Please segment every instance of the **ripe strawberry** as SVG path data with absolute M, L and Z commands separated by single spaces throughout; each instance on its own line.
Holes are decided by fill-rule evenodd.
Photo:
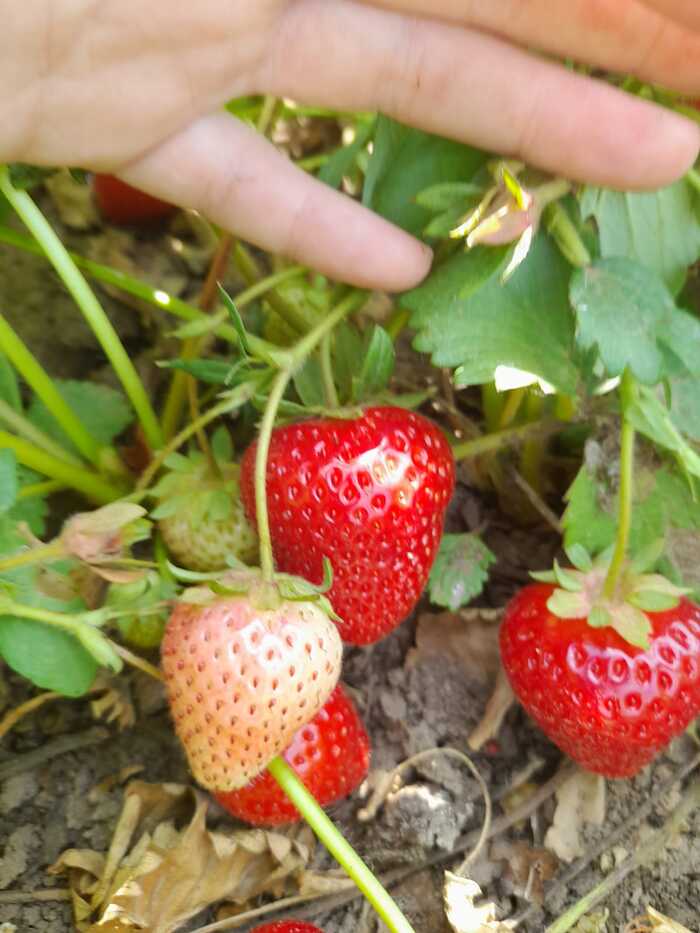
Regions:
M 208 790 L 233 790 L 249 783 L 277 755 L 289 745 L 298 729 L 313 719 L 332 693 L 340 672 L 342 645 L 326 609 L 327 603 L 302 582 L 286 578 L 273 585 L 250 573 L 231 573 L 221 577 L 221 584 L 231 595 L 216 596 L 204 586 L 188 592 L 187 601 L 178 602 L 168 622 L 161 646 L 162 665 L 175 729 L 184 746 L 194 777 Z
M 370 742 L 354 703 L 339 684 L 329 699 L 313 720 L 296 733 L 283 755 L 321 806 L 328 806 L 351 794 L 365 778 L 369 767 Z M 264 773 L 239 790 L 214 794 L 220 804 L 232 815 L 256 826 L 275 826 L 301 819 L 298 812 L 269 773 Z
M 435 425 L 418 414 L 396 407 L 370 407 L 358 419 L 318 419 L 274 430 L 267 465 L 267 488 L 274 559 L 281 570 L 320 584 L 324 556 L 332 562 L 334 578 L 327 597 L 341 620 L 338 624 L 343 640 L 355 644 L 370 644 L 385 636 L 407 616 L 422 593 L 440 543 L 445 511 L 453 491 L 455 478 L 454 461 L 446 438 Z M 256 444 L 245 452 L 241 466 L 241 492 L 247 515 L 254 520 L 254 467 Z
M 116 225 L 135 225 L 149 223 L 167 218 L 177 210 L 175 206 L 154 197 L 131 186 L 112 175 L 104 174 L 95 174 L 92 178 L 92 189 L 100 212 L 107 221 Z
M 552 612 L 554 585 L 538 583 L 523 588 L 508 605 L 500 635 L 502 661 L 517 697 L 539 726 L 560 748 L 587 769 L 611 777 L 631 777 L 647 764 L 700 713 L 700 608 L 682 597 L 675 608 L 643 613 L 624 603 L 624 625 L 629 623 L 631 614 L 641 613 L 648 628 L 648 647 L 644 648 L 625 639 L 611 624 L 596 624 L 594 615 L 563 618 Z
M 253 933 L 324 933 L 319 928 L 311 924 L 302 921 L 292 920 L 285 920 L 259 926 L 250 931 Z
M 175 562 L 188 569 L 205 572 L 225 569 L 230 555 L 248 565 L 256 560 L 258 548 L 257 535 L 245 516 L 240 497 L 238 464 L 220 463 L 221 476 L 213 476 L 204 457 L 198 453 L 192 453 L 187 457 L 177 456 L 168 460 L 171 469 L 151 491 L 160 504 L 151 514 L 158 522 L 158 526 L 167 548 Z

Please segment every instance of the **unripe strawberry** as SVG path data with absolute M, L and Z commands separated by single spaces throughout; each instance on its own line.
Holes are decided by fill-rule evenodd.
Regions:
M 155 519 L 167 548 L 175 562 L 188 569 L 206 572 L 226 569 L 229 555 L 246 564 L 256 561 L 258 547 L 257 534 L 246 517 L 240 497 L 238 464 L 232 463 L 220 464 L 221 476 L 213 476 L 203 455 L 193 452 L 188 457 L 178 456 L 169 458 L 168 465 L 172 468 L 151 491 L 160 502 L 150 515 Z
M 216 596 L 205 587 L 189 591 L 186 601 L 178 603 L 169 620 L 161 647 L 162 663 L 172 715 L 195 779 L 207 789 L 225 791 L 245 786 L 289 745 L 298 729 L 312 720 L 328 699 L 340 674 L 342 646 L 325 601 L 305 582 L 287 578 L 270 585 L 251 573 L 232 573 L 222 577 L 222 583 L 232 595 Z

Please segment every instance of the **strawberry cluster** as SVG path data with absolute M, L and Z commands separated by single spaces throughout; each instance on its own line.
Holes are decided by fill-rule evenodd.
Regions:
M 368 772 L 370 749 L 368 736 L 352 700 L 338 683 L 343 642 L 368 645 L 387 635 L 409 614 L 422 593 L 439 546 L 445 514 L 456 481 L 453 458 L 446 438 L 429 420 L 408 410 L 387 406 L 366 408 L 358 417 L 317 419 L 273 430 L 267 462 L 266 486 L 271 543 L 277 571 L 272 583 L 253 570 L 222 572 L 215 585 L 187 591 L 169 618 L 162 644 L 162 662 L 173 718 L 194 775 L 230 813 L 255 825 L 276 825 L 300 818 L 265 768 L 280 753 L 319 802 L 326 806 L 352 793 Z M 162 503 L 155 514 L 183 565 L 204 570 L 226 567 L 226 554 L 211 547 L 207 527 L 218 512 L 223 486 L 206 479 L 200 465 L 183 462 L 175 463 L 179 476 L 162 480 L 156 491 Z M 237 503 L 220 522 L 226 521 L 226 550 L 238 557 L 248 550 L 256 520 L 254 480 L 256 444 L 242 458 L 239 489 L 249 524 L 244 522 Z M 199 500 L 197 528 L 172 524 L 183 496 Z M 229 494 L 238 499 L 238 476 L 227 478 Z M 327 564 L 333 572 L 330 589 L 320 591 Z

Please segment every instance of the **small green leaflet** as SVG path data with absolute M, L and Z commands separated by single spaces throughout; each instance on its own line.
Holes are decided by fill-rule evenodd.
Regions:
M 364 355 L 364 344 L 362 336 L 354 326 L 344 321 L 334 330 L 333 341 L 333 369 L 341 402 L 346 403 L 352 399 L 354 379 L 362 367 Z
M 387 332 L 380 325 L 376 325 L 366 335 L 364 343 L 364 357 L 358 378 L 353 381 L 352 401 L 359 402 L 366 400 L 374 396 L 387 386 L 394 370 L 395 362 L 395 354 L 393 342 Z
M 99 443 L 107 445 L 133 421 L 133 413 L 129 404 L 123 395 L 110 387 L 90 382 L 54 380 L 54 384 L 69 405 L 88 431 Z M 34 425 L 71 451 L 76 450 L 51 413 L 38 398 L 34 398 L 29 408 L 28 415 L 29 419 Z
M 683 179 L 670 186 L 650 193 L 627 193 L 595 188 L 585 188 L 580 199 L 582 218 L 594 217 L 598 228 L 602 258 L 625 257 L 637 261 L 659 275 L 673 294 L 677 294 L 686 279 L 688 269 L 700 256 L 700 219 L 695 209 L 695 193 L 687 180 Z
M 586 350 L 596 348 L 609 376 L 619 376 L 627 366 L 640 382 L 651 386 L 665 378 L 683 373 L 700 371 L 696 348 L 700 339 L 700 322 L 691 314 L 677 307 L 667 287 L 655 272 L 630 259 L 613 258 L 596 260 L 590 266 L 575 271 L 571 284 L 571 302 L 577 314 L 577 341 Z
M 535 240 L 527 259 L 503 285 L 500 275 L 510 251 L 506 248 L 477 247 L 470 251 L 457 254 L 437 269 L 425 283 L 402 297 L 402 305 L 413 311 L 410 323 L 417 333 L 414 343 L 416 349 L 430 354 L 435 366 L 457 366 L 456 378 L 459 386 L 490 382 L 498 365 L 506 365 L 533 373 L 567 394 L 575 394 L 579 379 L 574 350 L 574 318 L 567 298 L 571 268 L 547 235 L 541 233 Z
M 83 695 L 91 686 L 97 671 L 97 663 L 76 638 L 66 632 L 38 622 L 6 616 L 0 616 L 0 654 L 9 666 L 41 688 L 55 691 L 67 696 L 75 697 Z
M 416 197 L 428 187 L 444 182 L 469 182 L 489 157 L 485 153 L 462 144 L 407 127 L 381 114 L 377 122 L 373 151 L 366 174 L 363 195 L 363 204 L 412 233 L 419 235 L 430 220 L 430 211 L 416 203 Z
M 693 476 L 700 477 L 700 456 L 685 439 L 675 425 L 670 411 L 653 390 L 645 387 L 639 387 L 636 400 L 628 412 L 628 417 L 634 427 L 657 444 L 673 453 L 678 459 L 684 470 Z
M 439 551 L 430 574 L 429 583 L 429 593 L 431 601 L 435 604 L 456 611 L 480 594 L 488 577 L 488 568 L 496 562 L 496 557 L 475 534 L 445 534 L 442 539 Z
M 193 376 L 199 381 L 209 384 L 218 385 L 226 385 L 234 369 L 232 363 L 218 359 L 175 359 L 173 360 L 159 362 L 160 367 L 184 371 Z
M 326 400 L 320 364 L 318 358 L 314 356 L 308 358 L 300 370 L 294 376 L 294 387 L 303 405 L 308 407 L 325 406 Z
M 375 125 L 375 119 L 357 128 L 355 138 L 350 144 L 339 149 L 328 159 L 318 172 L 318 179 L 333 188 L 339 188 L 345 175 L 349 174 L 355 165 L 358 157 L 368 143 L 374 131 Z

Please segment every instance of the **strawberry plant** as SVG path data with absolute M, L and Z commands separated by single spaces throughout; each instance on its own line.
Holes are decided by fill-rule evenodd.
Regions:
M 432 246 L 436 260 L 426 281 L 398 297 L 370 295 L 274 257 L 261 257 L 210 228 L 209 271 L 198 305 L 66 249 L 29 190 L 44 177 L 16 166 L 1 170 L 2 213 L 14 209 L 31 236 L 0 219 L 0 241 L 47 257 L 91 329 L 120 387 L 52 378 L 10 320 L 0 314 L 0 654 L 8 666 L 42 689 L 77 698 L 89 693 L 99 671 L 116 674 L 129 664 L 165 682 L 172 722 L 193 776 L 232 816 L 261 827 L 306 819 L 394 933 L 413 929 L 398 907 L 320 809 L 353 793 L 368 772 L 370 737 L 340 682 L 343 645 L 372 645 L 406 623 L 399 638 L 411 639 L 410 617 L 422 600 L 455 613 L 476 599 L 489 603 L 502 554 L 469 495 L 506 518 L 509 530 L 554 525 L 562 551 L 552 570 L 539 567 L 534 584 L 512 576 L 499 640 L 503 665 L 519 702 L 551 740 L 586 769 L 616 778 L 633 776 L 657 757 L 700 714 L 700 581 L 698 555 L 700 452 L 700 302 L 696 279 L 700 250 L 700 177 L 695 170 L 668 188 L 647 193 L 604 190 L 548 176 L 523 164 L 400 125 L 386 116 L 346 118 L 355 136 L 345 145 L 312 158 L 307 166 L 328 184 L 359 193 L 367 206 Z M 149 368 L 161 384 L 148 388 L 84 274 L 178 320 L 176 351 Z M 100 175 L 91 182 L 108 221 L 135 223 L 155 217 L 156 205 L 137 208 Z M 309 924 L 284 921 L 259 928 L 259 933 L 313 933 Z M 268 104 L 248 98 L 239 105 L 259 118 Z M 683 107 L 652 87 L 638 92 Z M 228 275 L 235 287 L 215 288 Z

